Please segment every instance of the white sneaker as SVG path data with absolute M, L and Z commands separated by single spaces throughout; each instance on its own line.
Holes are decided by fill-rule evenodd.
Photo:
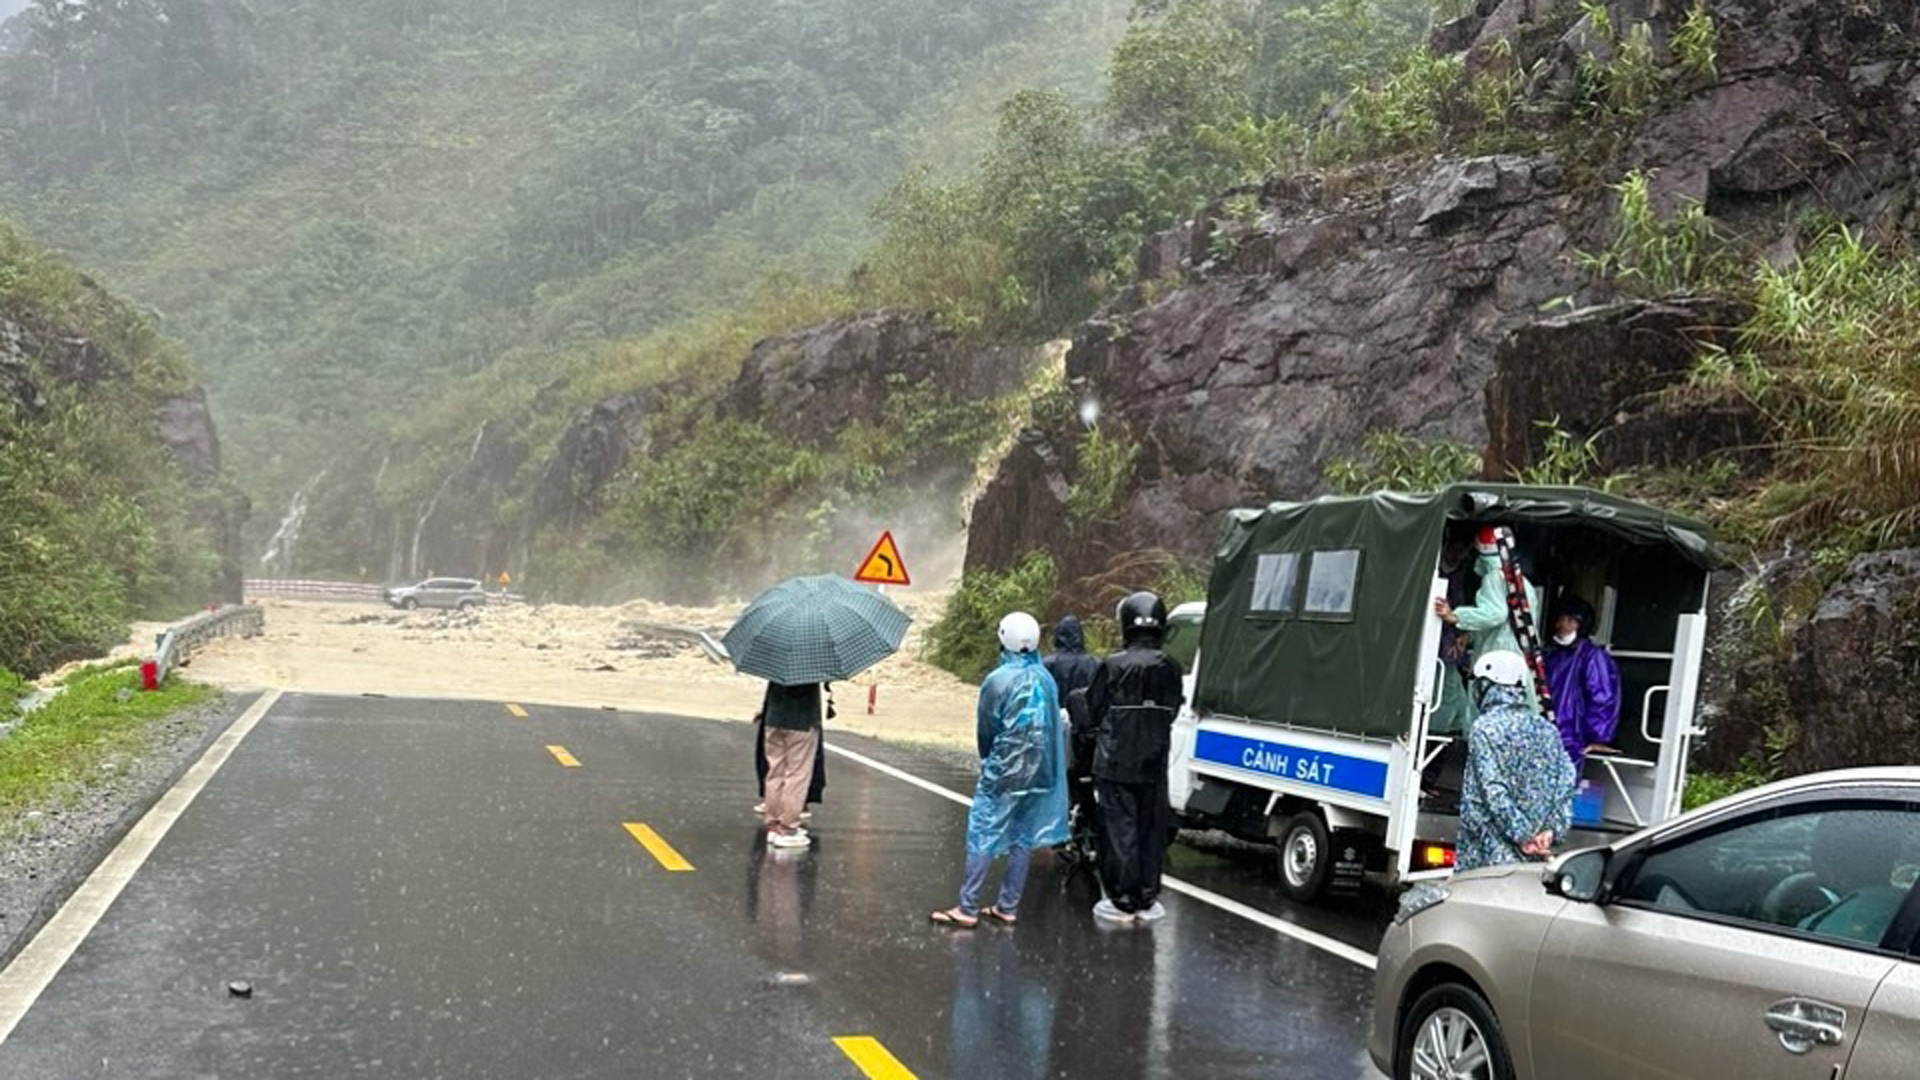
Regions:
M 1103 897 L 1093 908 L 1094 917 L 1118 923 L 1131 923 L 1136 918 L 1133 913 L 1123 912 L 1114 905 L 1111 900 Z
M 1155 901 L 1150 908 L 1135 914 L 1140 921 L 1148 922 L 1155 921 L 1165 917 L 1167 912 L 1162 903 Z
M 799 820 L 806 821 L 813 819 L 813 812 L 804 809 L 799 815 Z
M 765 804 L 764 801 L 755 804 L 752 811 L 757 815 L 764 815 L 765 811 Z
M 809 846 L 811 842 L 810 836 L 802 831 L 797 830 L 790 833 L 769 832 L 767 842 L 770 847 L 779 848 L 803 848 Z

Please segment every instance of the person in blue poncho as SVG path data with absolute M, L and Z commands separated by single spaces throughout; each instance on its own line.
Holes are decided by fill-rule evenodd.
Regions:
M 968 819 L 966 862 L 957 905 L 931 914 L 931 921 L 946 926 L 974 927 L 982 917 L 1013 925 L 1033 849 L 1061 844 L 1068 838 L 1065 744 L 1056 684 L 1043 666 L 1038 652 L 1040 629 L 1034 617 L 1021 611 L 1006 615 L 999 627 L 1001 662 L 982 682 L 976 710 L 980 770 Z M 978 902 L 993 860 L 1004 855 L 1008 862 L 996 902 L 982 909 Z

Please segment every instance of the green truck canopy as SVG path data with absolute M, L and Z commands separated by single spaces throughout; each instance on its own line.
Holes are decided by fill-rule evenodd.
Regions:
M 1407 733 L 1420 664 L 1434 662 L 1420 651 L 1444 531 L 1451 522 L 1516 526 L 1583 526 L 1623 545 L 1664 548 L 1703 575 L 1721 563 L 1707 525 L 1641 504 L 1582 488 L 1463 483 L 1435 493 L 1382 493 L 1359 497 L 1333 497 L 1231 512 L 1223 529 L 1210 578 L 1195 697 L 1197 708 L 1219 715 L 1388 739 Z

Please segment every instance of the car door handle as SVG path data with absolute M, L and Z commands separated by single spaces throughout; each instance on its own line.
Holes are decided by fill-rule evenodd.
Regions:
M 1767 1026 L 1778 1034 L 1781 1045 L 1791 1053 L 1805 1054 L 1817 1046 L 1836 1046 L 1842 1041 L 1846 1020 L 1846 1010 L 1821 1002 L 1798 998 L 1782 1000 L 1770 1006 L 1765 1017 Z

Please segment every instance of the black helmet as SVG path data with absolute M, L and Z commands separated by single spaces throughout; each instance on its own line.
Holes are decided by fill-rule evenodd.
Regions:
M 1167 620 L 1167 610 L 1162 600 L 1152 592 L 1140 591 L 1127 596 L 1118 606 L 1116 616 L 1123 640 L 1131 642 L 1137 637 L 1149 636 L 1158 639 L 1164 636 Z

